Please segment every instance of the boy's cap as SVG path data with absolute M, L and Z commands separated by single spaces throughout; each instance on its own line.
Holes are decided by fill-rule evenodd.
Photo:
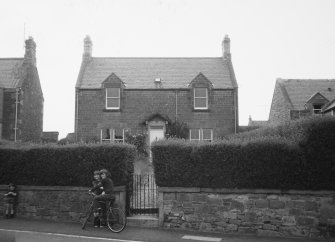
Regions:
M 102 173 L 98 170 L 96 170 L 95 172 L 94 170 L 94 175 L 100 175 Z
M 8 186 L 11 186 L 16 187 L 14 183 L 9 183 Z

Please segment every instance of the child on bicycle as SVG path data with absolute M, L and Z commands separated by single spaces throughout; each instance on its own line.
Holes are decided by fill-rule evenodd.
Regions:
M 99 184 L 101 180 L 100 172 L 99 170 L 95 170 L 93 176 L 94 180 L 92 182 L 93 188 L 89 191 L 95 195 L 96 196 L 100 195 L 102 192 L 102 188 L 99 186 L 97 185 Z M 94 227 L 100 227 L 99 209 L 100 208 L 96 209 L 95 209 L 93 213 L 94 217 Z M 96 186 L 97 188 L 93 190 Z
M 9 218 L 13 218 L 14 216 L 14 211 L 17 200 L 18 193 L 16 190 L 16 186 L 12 183 L 11 182 L 8 186 L 8 191 L 5 195 L 4 193 L 5 199 L 5 215 L 7 219 Z
M 111 175 L 109 171 L 105 169 L 101 169 L 103 170 L 100 170 L 101 181 L 93 188 L 89 191 L 93 192 L 98 189 L 102 188 L 102 192 L 101 194 L 94 197 L 94 207 L 97 211 L 101 207 L 103 211 L 103 215 L 101 219 L 101 225 L 104 226 L 104 220 L 106 216 L 106 204 L 108 201 L 115 200 L 115 197 L 113 193 L 114 191 L 114 186 L 113 182 L 111 178 Z M 103 204 L 103 206 L 100 205 Z

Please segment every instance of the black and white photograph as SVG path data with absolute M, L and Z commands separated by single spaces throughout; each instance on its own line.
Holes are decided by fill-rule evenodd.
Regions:
M 180 242 L 197 241 L 230 242 L 335 241 L 335 0 L 56 0 L 0 0 L 0 242 L 31 242 L 54 241 L 77 242 L 99 241 L 134 242 Z

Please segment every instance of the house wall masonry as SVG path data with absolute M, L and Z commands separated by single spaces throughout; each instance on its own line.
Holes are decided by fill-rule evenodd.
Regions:
M 209 110 L 193 110 L 193 97 L 191 94 L 191 89 L 177 90 L 150 89 L 146 90 L 124 89 L 121 94 L 121 111 L 104 110 L 105 106 L 105 89 L 91 90 L 86 90 L 78 89 L 78 113 L 77 128 L 78 140 L 84 140 L 88 137 L 100 138 L 100 131 L 102 127 L 119 128 L 123 128 L 132 133 L 141 132 L 145 132 L 146 128 L 145 123 L 150 116 L 154 114 L 159 114 L 164 117 L 168 117 L 173 121 L 178 120 L 187 123 L 190 128 L 213 128 L 213 137 L 219 137 L 234 132 L 235 125 L 234 108 L 234 90 L 228 89 L 212 90 L 209 95 Z
M 88 192 L 89 188 L 85 187 L 52 186 L 18 186 L 18 193 L 19 191 L 17 210 L 17 216 L 19 217 L 37 219 L 44 219 L 57 221 L 80 222 L 84 217 L 91 198 Z M 115 187 L 116 203 L 124 209 L 125 209 L 125 186 Z M 0 193 L 5 193 L 8 189 L 7 185 L 0 185 Z M 0 210 L 3 211 L 3 203 L 0 203 Z
M 290 191 L 284 192 L 277 190 L 219 189 L 187 188 L 175 188 L 159 187 L 159 217 L 160 225 L 169 228 L 176 228 L 209 232 L 248 234 L 255 234 L 263 236 L 312 237 L 319 237 L 324 231 L 321 229 L 320 224 L 327 224 L 335 227 L 335 191 L 316 192 L 312 191 Z

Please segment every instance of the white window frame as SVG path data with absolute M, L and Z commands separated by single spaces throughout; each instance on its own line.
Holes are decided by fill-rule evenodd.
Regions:
M 313 113 L 314 115 L 318 115 L 321 114 L 322 109 L 322 105 L 320 104 L 313 104 Z M 315 106 L 320 106 L 320 108 L 318 109 L 315 108 Z
M 105 93 L 106 91 L 105 95 L 106 99 L 105 104 L 106 109 L 113 110 L 119 110 L 120 108 L 120 88 L 117 88 L 107 87 Z M 118 107 L 108 107 L 108 99 L 118 99 Z M 118 97 L 109 97 L 108 94 L 108 89 L 118 89 Z
M 189 134 L 190 132 L 190 141 L 211 141 L 209 142 L 213 141 L 213 129 L 209 128 L 191 128 Z M 203 133 L 204 129 L 212 131 L 211 132 L 211 138 L 209 139 L 204 139 L 203 137 Z M 192 139 L 192 130 L 198 130 L 199 134 L 199 139 Z
M 189 131 L 190 135 L 190 141 L 200 141 L 201 139 L 201 135 L 200 130 L 202 129 L 193 128 L 195 129 L 190 129 L 190 133 Z M 199 139 L 192 139 L 192 130 L 198 130 L 198 135 Z
M 204 139 L 203 136 L 204 138 L 203 133 L 204 129 L 201 129 L 202 139 L 202 140 L 206 141 L 210 141 L 210 143 L 213 139 L 213 129 L 207 128 L 206 129 L 206 130 L 210 130 L 211 131 L 211 135 L 210 139 Z
M 103 139 L 103 130 L 105 129 L 101 129 L 100 134 L 100 142 L 102 143 L 106 142 L 110 143 L 118 141 L 119 142 L 121 141 L 124 145 L 125 139 L 125 131 L 126 130 L 122 129 L 122 139 L 116 139 L 115 136 L 115 129 L 110 128 L 109 130 L 110 138 L 111 139 Z
M 204 87 L 196 87 L 195 86 L 193 95 L 194 97 L 194 109 L 200 110 L 204 110 L 208 109 L 208 88 Z M 206 99 L 206 107 L 196 107 L 196 103 L 195 100 L 197 99 Z M 206 91 L 206 96 L 204 97 L 196 97 L 195 92 L 196 94 L 196 89 L 205 89 Z

